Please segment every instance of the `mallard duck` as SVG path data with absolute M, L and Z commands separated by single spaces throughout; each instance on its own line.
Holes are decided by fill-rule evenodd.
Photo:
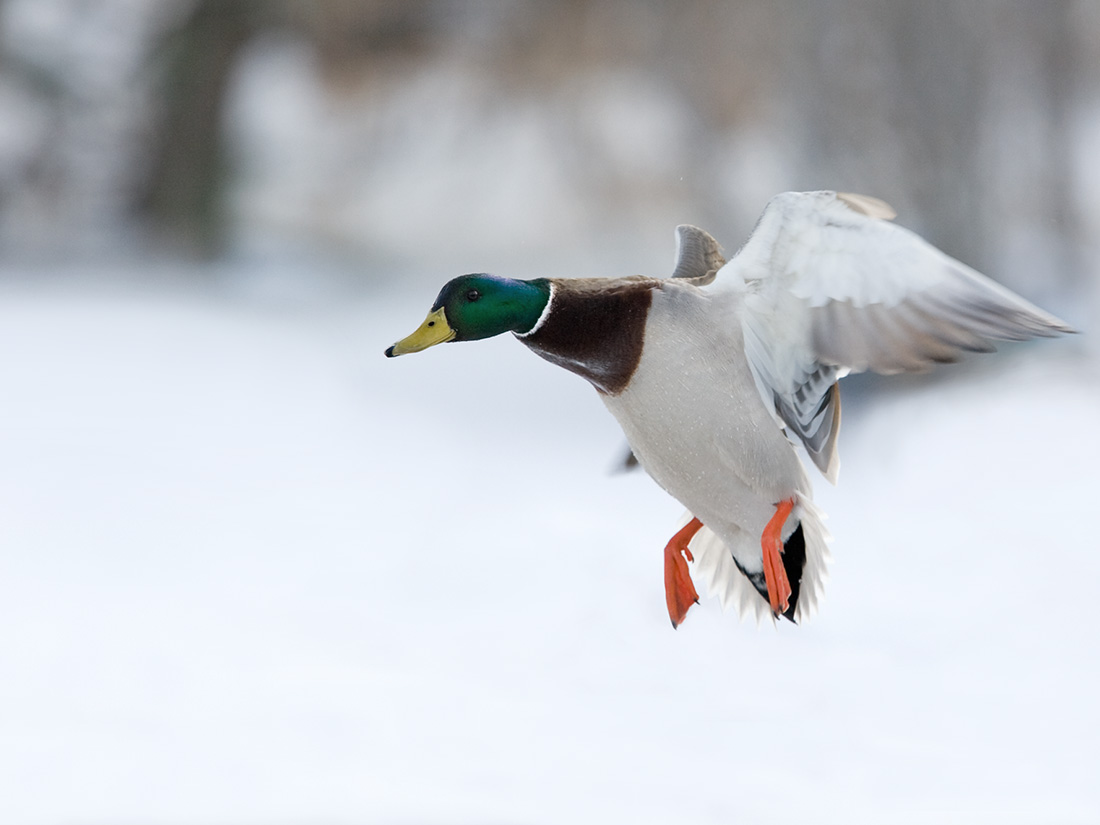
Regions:
M 885 202 L 867 196 L 820 191 L 782 193 L 770 201 L 745 245 L 727 263 L 715 238 L 694 226 L 679 226 L 676 265 L 670 278 L 553 279 L 515 280 L 484 274 L 463 275 L 446 283 L 420 328 L 384 351 L 391 358 L 446 342 L 477 340 L 509 332 L 536 354 L 588 380 L 622 427 L 633 453 L 646 472 L 689 511 L 664 551 L 666 604 L 674 628 L 698 599 L 687 561 L 720 599 L 745 613 L 800 620 L 811 614 L 821 596 L 829 543 L 795 440 L 830 483 L 839 472 L 840 377 L 865 370 L 886 374 L 924 371 L 936 364 L 956 361 L 964 351 L 989 352 L 993 341 L 1017 341 L 1071 332 L 1066 324 L 892 222 L 896 214 Z

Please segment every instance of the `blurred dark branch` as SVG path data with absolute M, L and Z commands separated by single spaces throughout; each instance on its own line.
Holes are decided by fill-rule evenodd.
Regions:
M 230 76 L 239 52 L 257 28 L 263 4 L 254 0 L 226 2 L 219 0 L 199 0 L 190 15 L 153 50 L 159 70 L 163 110 L 153 138 L 148 176 L 137 202 L 138 209 L 177 244 L 202 252 L 210 252 L 219 244 L 222 225 L 218 211 L 224 163 L 221 141 L 220 120 Z
M 162 108 L 151 142 L 147 175 L 136 200 L 136 208 L 172 244 L 204 255 L 217 251 L 228 228 L 221 212 L 221 195 L 227 175 L 221 120 L 227 92 L 237 60 L 252 37 L 264 31 L 285 28 L 304 36 L 315 48 L 322 69 L 331 80 L 364 58 L 397 52 L 417 52 L 425 45 L 432 24 L 431 3 L 390 0 L 333 0 L 321 3 L 305 0 L 269 2 L 262 0 L 198 0 L 190 13 L 151 50 L 160 89 L 155 96 Z
M 1059 283 L 1048 283 L 1045 290 L 1050 293 L 1054 287 L 1064 288 L 1083 275 L 1086 265 L 1079 252 L 1084 234 L 1081 212 L 1076 197 L 1074 150 L 1074 118 L 1080 79 L 1086 72 L 1080 53 L 1081 37 L 1077 30 L 1072 6 L 1064 2 L 1044 4 L 1042 9 L 1029 9 L 1036 19 L 1028 30 L 1035 32 L 1040 52 L 1039 62 L 1048 128 L 1047 140 L 1050 147 L 1047 169 L 1049 185 L 1049 219 L 1056 231 L 1069 241 L 1058 245 L 1053 272 Z

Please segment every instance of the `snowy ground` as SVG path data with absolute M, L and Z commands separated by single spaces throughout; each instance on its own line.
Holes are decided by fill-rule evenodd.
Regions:
M 1096 822 L 1100 817 L 1100 664 L 1093 592 L 1100 575 L 1095 522 L 1100 448 L 1100 367 L 1080 354 L 1080 340 L 1018 348 L 987 376 L 965 369 L 956 380 L 846 409 L 840 488 L 816 483 L 835 538 L 833 571 L 822 613 L 806 627 L 743 625 L 708 600 L 674 633 L 664 612 L 660 552 L 682 509 L 644 477 L 607 474 L 621 442 L 613 422 L 588 387 L 503 338 L 388 362 L 381 350 L 420 322 L 437 285 L 291 308 L 221 286 L 131 285 L 12 277 L 0 284 L 0 821 L 7 823 L 445 823 Z

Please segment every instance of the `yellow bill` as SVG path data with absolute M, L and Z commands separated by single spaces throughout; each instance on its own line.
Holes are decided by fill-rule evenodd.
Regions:
M 444 309 L 440 308 L 430 313 L 418 329 L 408 336 L 394 344 L 385 351 L 387 358 L 421 351 L 432 346 L 452 340 L 457 335 L 447 321 Z

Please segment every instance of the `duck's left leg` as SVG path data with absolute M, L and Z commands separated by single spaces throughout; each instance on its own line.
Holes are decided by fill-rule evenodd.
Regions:
M 763 531 L 762 540 L 763 565 L 770 605 L 774 614 L 778 616 L 787 612 L 792 591 L 781 557 L 783 546 L 781 534 L 783 527 L 793 508 L 794 498 L 778 502 L 775 512 Z
M 693 585 L 686 562 L 695 560 L 687 546 L 695 534 L 703 526 L 699 519 L 693 517 L 690 522 L 678 531 L 667 544 L 665 550 L 665 571 L 664 576 L 666 595 L 666 602 L 670 619 L 674 628 L 683 622 L 690 607 L 699 601 L 698 595 Z

